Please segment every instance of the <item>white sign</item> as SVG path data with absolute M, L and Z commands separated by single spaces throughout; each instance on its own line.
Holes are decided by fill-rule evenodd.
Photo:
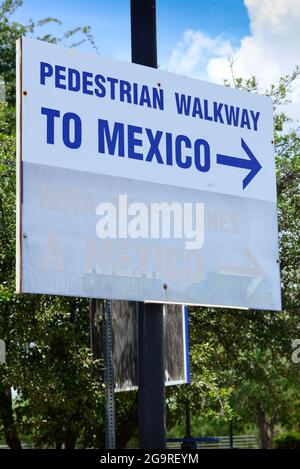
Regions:
M 17 291 L 93 297 L 267 309 L 281 309 L 278 246 L 275 169 L 273 139 L 272 101 L 268 98 L 133 64 L 102 58 L 23 37 L 18 46 L 19 80 L 19 96 L 18 197 L 19 201 Z

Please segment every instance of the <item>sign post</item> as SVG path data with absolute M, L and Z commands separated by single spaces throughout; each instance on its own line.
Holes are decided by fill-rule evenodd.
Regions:
M 116 449 L 116 436 L 115 413 L 115 392 L 114 377 L 113 354 L 113 350 L 112 313 L 112 300 L 105 300 L 103 307 L 103 342 L 104 362 L 105 368 L 104 375 L 106 399 L 105 406 L 105 423 L 106 449 Z
M 137 302 L 138 314 L 138 405 L 139 427 L 139 447 L 143 449 L 152 448 L 157 449 L 166 447 L 165 413 L 165 372 L 164 339 L 163 305 Z M 156 0 L 131 0 L 131 30 L 132 52 L 132 62 L 151 67 L 157 68 L 156 14 Z

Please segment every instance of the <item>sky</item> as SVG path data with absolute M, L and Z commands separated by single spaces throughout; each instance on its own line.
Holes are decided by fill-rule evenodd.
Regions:
M 272 83 L 276 83 L 281 76 L 291 73 L 296 65 L 300 63 L 299 45 L 300 41 L 300 0 L 157 0 L 157 23 L 158 61 L 161 69 L 218 83 L 231 78 L 230 62 L 233 62 L 234 76 L 250 77 L 255 74 L 259 80 L 262 92 Z M 130 61 L 130 0 L 24 0 L 23 4 L 14 15 L 15 20 L 24 23 L 31 18 L 35 21 L 48 16 L 55 17 L 62 21 L 62 26 L 47 26 L 39 29 L 37 33 L 53 32 L 59 35 L 66 30 L 85 25 L 90 25 L 100 54 L 107 57 Z M 294 87 L 293 98 L 294 103 L 290 108 L 291 114 L 300 118 L 300 79 Z M 84 44 L 81 49 L 92 51 L 92 45 Z

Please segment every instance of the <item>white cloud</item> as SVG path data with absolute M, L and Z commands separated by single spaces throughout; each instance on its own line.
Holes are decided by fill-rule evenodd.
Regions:
M 223 57 L 233 53 L 233 49 L 229 41 L 224 40 L 221 35 L 213 39 L 200 31 L 186 30 L 181 41 L 177 45 L 171 55 L 168 65 L 168 70 L 178 73 L 188 75 L 193 75 L 201 73 L 201 69 L 203 70 L 212 56 Z
M 233 43 L 220 36 L 214 38 L 197 31 L 189 30 L 184 33 L 183 39 L 173 51 L 168 65 L 168 69 L 179 73 L 196 76 L 221 84 L 225 78 L 232 78 L 229 63 L 229 58 L 233 59 L 235 76 L 247 78 L 255 75 L 258 79 L 262 89 L 269 87 L 271 83 L 277 83 L 280 76 L 291 73 L 296 65 L 300 63 L 299 47 L 300 41 L 300 0 L 244 0 L 249 15 L 251 35 L 243 37 L 238 48 L 234 48 Z M 300 83 L 295 86 L 293 99 L 300 102 Z

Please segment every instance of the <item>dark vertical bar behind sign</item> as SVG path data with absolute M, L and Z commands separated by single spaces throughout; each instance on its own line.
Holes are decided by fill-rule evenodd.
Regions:
M 156 0 L 131 0 L 131 40 L 132 62 L 147 66 L 154 68 L 157 68 L 157 51 L 156 28 Z
M 165 414 L 165 382 L 163 304 L 137 303 L 138 313 L 138 382 L 139 404 L 139 447 L 143 449 L 163 449 L 166 445 Z M 157 68 L 156 18 L 156 0 L 131 0 L 131 34 L 132 62 L 151 67 Z

